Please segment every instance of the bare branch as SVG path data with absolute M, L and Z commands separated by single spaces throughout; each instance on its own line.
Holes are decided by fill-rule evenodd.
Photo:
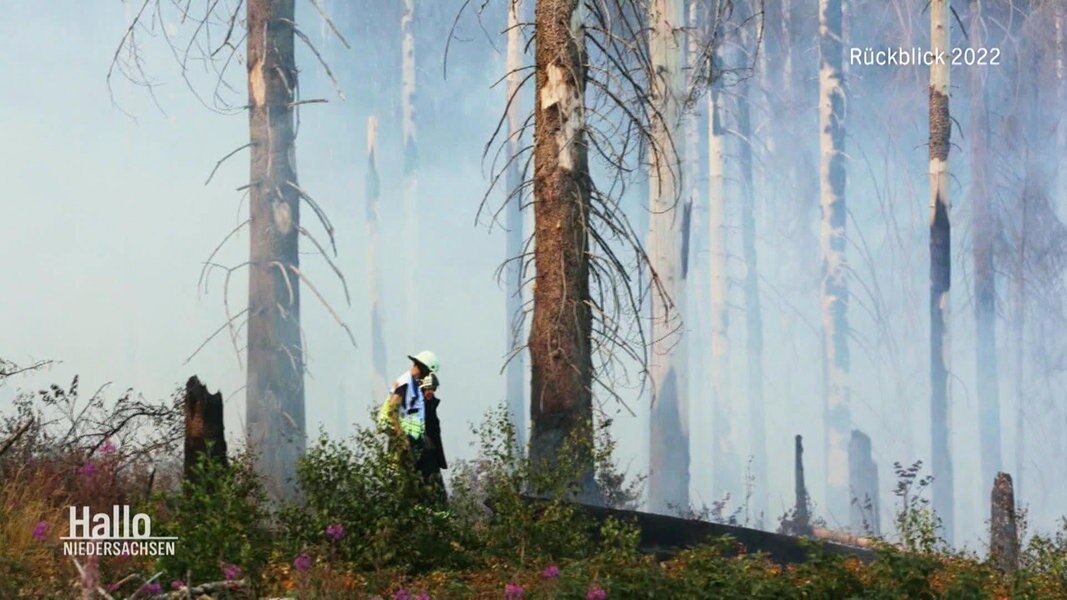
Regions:
M 208 185 L 218 169 L 224 161 L 231 157 L 238 152 L 244 149 L 251 147 L 254 143 L 250 142 L 237 148 L 218 160 L 216 164 L 205 181 L 204 186 Z

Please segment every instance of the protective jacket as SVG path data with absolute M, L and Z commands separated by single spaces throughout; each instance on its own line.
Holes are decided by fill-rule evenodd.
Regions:
M 394 382 L 387 398 L 380 409 L 378 415 L 378 422 L 380 426 L 388 426 L 393 416 L 395 409 L 401 430 L 407 435 L 415 440 L 420 440 L 425 432 L 426 424 L 426 411 L 425 400 L 413 376 L 408 372 L 398 377 Z M 399 405 L 393 406 L 389 401 L 393 394 L 400 398 Z

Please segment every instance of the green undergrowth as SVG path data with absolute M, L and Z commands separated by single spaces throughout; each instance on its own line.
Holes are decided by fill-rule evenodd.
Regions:
M 475 431 L 480 441 L 476 459 L 450 468 L 450 501 L 442 505 L 386 435 L 366 428 L 341 441 L 320 434 L 299 465 L 300 500 L 285 505 L 271 505 L 251 469 L 252 457 L 236 453 L 226 465 L 202 462 L 192 483 L 146 486 L 140 474 L 125 471 L 121 448 L 81 459 L 49 448 L 24 449 L 18 465 L 0 460 L 5 477 L 0 484 L 0 598 L 70 598 L 84 580 L 60 550 L 65 506 L 89 497 L 123 500 L 152 515 L 156 535 L 178 535 L 178 556 L 154 559 L 141 557 L 104 559 L 90 566 L 100 586 L 115 598 L 147 597 L 181 587 L 230 579 L 243 582 L 247 592 L 219 592 L 215 597 L 360 598 L 508 598 L 739 598 L 1067 598 L 1067 521 L 1053 537 L 1033 536 L 1023 550 L 1018 572 L 1002 574 L 981 556 L 951 551 L 936 539 L 937 522 L 921 498 L 928 481 L 917 477 L 918 468 L 898 469 L 900 509 L 895 540 L 879 545 L 871 562 L 828 554 L 812 541 L 806 563 L 783 566 L 745 550 L 729 539 L 712 540 L 662 561 L 638 551 L 638 531 L 632 523 L 612 519 L 594 523 L 568 502 L 583 492 L 576 486 L 583 464 L 597 464 L 600 492 L 610 506 L 631 507 L 640 494 L 640 481 L 631 482 L 614 468 L 610 455 L 615 445 L 602 427 L 593 449 L 569 440 L 552 470 L 535 469 L 517 448 L 504 409 L 493 411 Z M 543 499 L 535 504 L 523 499 L 531 494 Z

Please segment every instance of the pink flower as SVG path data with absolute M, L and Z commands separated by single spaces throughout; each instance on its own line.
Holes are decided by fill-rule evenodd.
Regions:
M 137 591 L 143 592 L 149 595 L 154 595 L 160 593 L 162 588 L 160 584 L 156 582 L 152 582 L 144 585 Z
M 89 476 L 96 472 L 96 467 L 94 463 L 90 462 L 87 462 L 77 469 L 77 473 L 82 476 Z
M 400 588 L 394 592 L 393 600 L 410 600 L 410 595 L 408 591 L 404 588 Z
M 506 599 L 511 600 L 516 600 L 522 598 L 525 593 L 524 589 L 520 585 L 513 582 L 509 582 L 505 585 L 504 594 Z
M 185 587 L 186 587 L 185 582 L 179 579 L 174 579 L 176 580 L 171 581 L 170 586 L 172 590 L 180 590 Z
M 240 578 L 242 571 L 239 566 L 227 563 L 223 563 L 222 568 L 222 572 L 226 580 L 234 580 Z
M 326 527 L 326 536 L 333 540 L 337 540 L 344 536 L 345 532 L 343 526 L 339 523 L 332 523 Z
M 554 564 L 550 564 L 544 568 L 541 574 L 542 577 L 547 579 L 556 577 L 560 575 L 560 570 L 558 566 Z
M 607 596 L 605 590 L 598 585 L 594 584 L 588 590 L 586 596 L 586 600 L 605 600 Z
M 293 562 L 295 568 L 300 571 L 306 571 L 311 567 L 312 563 L 311 557 L 305 552 L 302 552 L 296 556 Z
M 113 453 L 117 450 L 117 446 L 107 437 L 98 449 L 100 453 L 105 455 Z
M 34 538 L 40 540 L 44 538 L 48 527 L 48 523 L 42 520 L 38 522 L 33 530 L 32 534 Z

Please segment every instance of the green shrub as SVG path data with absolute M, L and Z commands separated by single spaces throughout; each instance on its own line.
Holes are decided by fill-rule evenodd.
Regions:
M 178 579 L 191 584 L 247 576 L 253 583 L 261 572 L 271 554 L 271 539 L 267 525 L 269 516 L 265 492 L 253 471 L 252 458 L 247 454 L 239 454 L 223 465 L 203 455 L 194 467 L 192 481 L 183 481 L 180 491 L 168 492 L 157 498 L 160 516 L 154 522 L 163 536 L 178 536 L 177 551 L 174 556 L 159 557 L 157 568 L 165 572 L 164 581 Z

